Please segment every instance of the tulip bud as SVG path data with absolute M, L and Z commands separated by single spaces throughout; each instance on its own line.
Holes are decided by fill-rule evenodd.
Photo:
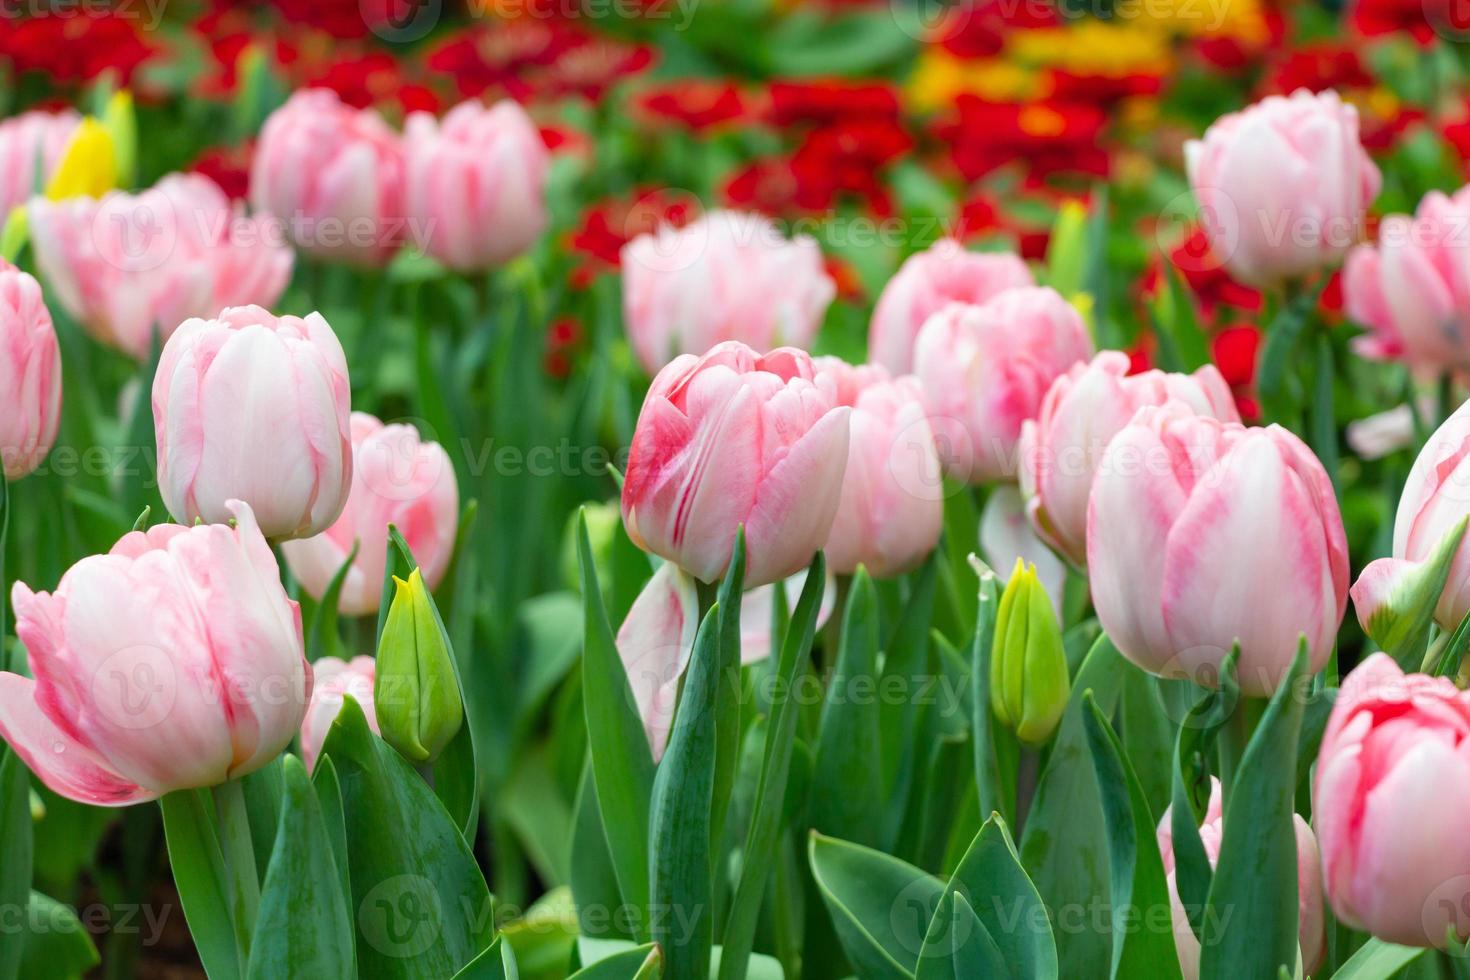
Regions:
M 1061 632 L 1052 603 L 1037 574 L 1036 566 L 1018 559 L 1001 597 L 996 623 L 995 644 L 991 664 L 991 695 L 993 712 L 1008 727 L 1013 728 L 1021 741 L 1037 745 L 1047 740 L 1054 731 L 1066 706 L 1070 685 Z
M 463 707 L 450 647 L 420 571 L 416 568 L 406 581 L 395 577 L 396 593 L 389 610 L 379 643 L 374 701 L 382 737 L 403 756 L 416 764 L 431 762 L 456 735 L 463 721 Z

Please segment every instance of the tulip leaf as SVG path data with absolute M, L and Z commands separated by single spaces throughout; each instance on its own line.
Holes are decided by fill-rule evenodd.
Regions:
M 975 774 L 978 797 L 978 809 L 982 817 L 1009 809 L 1002 790 L 1002 781 L 996 750 L 991 710 L 990 678 L 999 595 L 998 579 L 990 569 L 984 567 L 980 572 L 978 595 L 978 614 L 971 658 L 972 698 L 972 726 Z
M 719 623 L 719 660 L 714 724 L 716 739 L 711 804 L 711 846 L 715 864 L 719 863 L 725 838 L 725 821 L 736 777 L 741 748 L 741 608 L 746 560 L 746 539 L 743 524 L 738 532 L 729 567 L 717 595 L 717 604 L 721 611 Z
M 876 596 L 871 578 L 860 566 L 849 587 L 837 662 L 827 689 L 819 725 L 815 759 L 810 821 L 813 830 L 871 847 L 879 843 L 873 836 L 882 812 L 883 790 L 880 768 L 873 763 L 883 752 L 879 699 L 859 696 L 855 685 L 869 685 L 878 674 L 879 630 Z
M 10 505 L 10 487 L 2 468 L 0 468 L 0 671 L 11 671 L 7 634 L 7 618 L 9 598 L 8 583 L 6 576 L 6 560 Z M 4 965 L 6 961 L 4 954 L 0 952 L 0 980 L 7 976 Z M 4 751 L 0 749 L 0 761 L 4 756 Z
M 318 798 L 299 758 L 287 755 L 282 769 L 283 794 L 279 830 L 265 877 L 250 953 L 248 977 L 265 979 L 287 976 L 349 977 L 356 974 L 353 923 L 341 882 L 330 833 Z
M 1331 975 L 1333 980 L 1388 980 L 1393 977 L 1399 977 L 1402 970 L 1430 951 L 1426 948 L 1401 946 L 1375 938 L 1370 938 L 1360 948 Z
M 984 976 L 1007 976 L 1029 980 L 1056 980 L 1058 974 L 1057 952 L 1052 930 L 1039 894 L 1021 866 L 1007 826 L 999 814 L 992 814 L 981 827 L 950 879 L 928 927 L 915 974 L 918 980 L 947 980 L 951 977 Z M 1002 969 L 999 973 L 961 973 L 961 960 L 988 960 L 997 958 Z M 976 930 L 965 915 L 973 916 L 981 928 Z
M 653 938 L 663 952 L 669 975 L 693 980 L 707 976 L 712 938 L 711 903 L 712 899 L 710 822 L 716 749 L 716 714 L 721 670 L 720 655 L 721 633 L 718 601 L 701 622 L 665 753 L 655 776 L 650 807 L 650 916 Z
M 1180 977 L 1172 932 L 1138 927 L 1132 915 L 1150 916 L 1171 907 L 1167 884 L 1155 834 L 1155 823 L 1142 787 L 1115 733 L 1089 691 L 1084 696 L 1084 717 L 1109 837 L 1111 878 L 1110 895 L 1113 941 L 1110 977 Z
M 1120 696 L 1122 672 L 1130 668 L 1107 637 L 1102 634 L 1087 654 L 1074 680 L 1069 703 L 1040 776 L 1019 846 L 1022 863 L 1049 909 L 1083 909 L 1109 890 L 1109 838 L 1084 721 L 1083 693 L 1091 689 L 1096 704 L 1106 714 L 1115 708 Z M 1057 933 L 1061 977 L 1094 976 L 1099 964 L 1109 962 L 1110 931 L 1093 928 L 1090 922 Z
M 278 757 L 240 780 L 256 862 L 257 877 L 263 879 L 273 852 L 283 801 L 282 757 Z
M 1240 977 L 1273 975 L 1283 964 L 1290 968 L 1298 955 L 1298 895 L 1296 837 L 1293 820 L 1296 779 L 1296 755 L 1304 702 L 1297 685 L 1307 672 L 1308 652 L 1304 636 L 1290 667 L 1247 746 L 1225 805 L 1222 838 L 1214 877 L 1210 886 L 1207 919 L 1222 923 L 1217 935 L 1202 936 L 1200 970 L 1202 980 L 1232 980 Z
M 581 935 L 597 939 L 622 937 L 617 916 L 593 915 L 588 910 L 597 911 L 619 908 L 622 901 L 612 857 L 610 853 L 598 803 L 590 757 L 584 767 L 579 791 L 574 805 L 569 882 L 579 914 L 579 930 Z
M 830 914 L 843 949 L 858 975 L 871 980 L 914 977 L 911 967 L 924 948 L 926 932 L 945 893 L 945 884 L 935 877 L 886 853 L 812 832 L 809 844 L 809 862 L 815 883 Z
M 801 704 L 792 696 L 798 671 L 809 659 L 820 601 L 825 588 L 826 570 L 824 555 L 818 552 L 809 568 L 798 603 L 785 632 L 777 664 L 771 698 L 770 712 L 755 799 L 741 860 L 740 873 L 723 932 L 726 955 L 721 959 L 720 980 L 742 980 L 746 976 L 760 907 L 781 832 Z M 777 588 L 778 601 L 783 589 Z
M 1455 678 L 1468 651 L 1470 653 L 1470 613 L 1467 613 L 1461 620 L 1453 633 L 1448 636 L 1441 649 L 1433 672 L 1437 676 Z
M 31 891 L 33 856 L 33 831 L 30 804 L 30 779 L 28 770 L 18 754 L 0 742 L 0 841 L 4 842 L 4 860 L 0 862 L 0 910 L 19 910 L 25 908 Z M 0 940 L 0 980 L 16 980 L 20 964 L 21 944 Z
M 20 943 L 7 940 L 6 945 L 19 947 L 19 976 L 27 978 L 45 977 L 49 980 L 79 980 L 101 961 L 89 931 L 77 917 L 74 909 L 36 891 L 30 891 Z
M 947 964 L 950 968 L 947 973 L 935 973 L 935 980 L 950 976 L 955 980 L 970 980 L 983 977 L 987 980 L 1011 980 L 1015 975 L 1009 969 L 994 938 L 964 895 L 956 893 L 951 904 L 953 915 L 948 931 L 951 942 L 951 953 Z
M 571 976 L 570 980 L 641 980 L 659 977 L 662 963 L 658 947 L 651 943 L 616 953 L 581 969 Z
M 201 962 L 211 980 L 240 980 L 242 969 L 231 904 L 232 885 L 216 830 L 214 813 L 206 790 L 190 789 L 170 793 L 159 799 L 171 869 L 188 927 Z
M 918 572 L 908 601 L 884 648 L 883 668 L 879 683 L 906 692 L 909 696 L 883 699 L 880 706 L 881 730 L 885 735 L 881 759 L 886 810 L 881 828 L 880 846 L 889 847 L 897 840 L 918 766 L 916 758 L 919 699 L 911 695 L 932 677 L 929 637 L 942 552 L 940 547 Z
M 351 549 L 345 559 L 335 572 L 319 601 L 313 605 L 306 646 L 308 658 L 313 662 L 327 655 L 346 660 L 338 627 L 340 594 L 347 576 L 354 563 L 360 549 L 360 539 L 355 539 Z
M 1171 834 L 1177 893 L 1196 938 L 1202 933 L 1205 912 L 1213 871 L 1199 834 L 1199 825 L 1207 811 L 1212 786 L 1207 762 L 1219 731 L 1235 710 L 1245 710 L 1241 702 L 1236 672 L 1241 647 L 1236 643 L 1222 665 L 1219 689 L 1206 691 L 1186 714 L 1180 726 L 1175 744 L 1171 785 Z
M 358 962 L 361 975 L 383 978 L 450 977 L 489 944 L 493 930 L 493 902 L 469 845 L 439 798 L 399 754 L 369 730 L 362 708 L 348 695 L 327 736 L 322 752 L 334 764 L 341 792 L 352 894 L 349 907 L 356 910 Z
M 1317 307 L 1320 296 L 1329 279 L 1324 275 L 1315 286 L 1301 290 L 1290 296 L 1267 325 L 1261 352 L 1257 383 L 1262 399 L 1269 405 L 1279 402 L 1284 392 L 1292 352 Z
M 332 846 L 334 860 L 338 871 L 340 888 L 344 896 L 351 896 L 351 884 L 349 872 L 349 855 L 340 786 L 335 767 L 330 758 L 323 756 L 317 760 L 312 779 L 328 838 Z
M 648 908 L 650 883 L 648 879 L 650 803 L 655 772 L 651 751 L 602 600 L 583 511 L 577 523 L 584 607 L 584 646 L 582 672 L 584 706 L 593 773 L 602 822 L 623 902 L 644 914 Z M 649 937 L 647 920 L 637 925 L 638 938 Z
M 498 936 L 489 947 L 455 975 L 452 980 L 519 980 L 519 972 L 516 959 L 510 944 L 502 936 Z

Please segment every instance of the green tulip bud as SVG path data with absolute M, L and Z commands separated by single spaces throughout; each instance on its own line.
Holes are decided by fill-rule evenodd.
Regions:
M 1041 744 L 1053 734 L 1068 701 L 1070 683 L 1060 627 L 1051 601 L 1037 575 L 1036 567 L 1018 559 L 1001 597 L 997 613 L 995 639 L 991 662 L 991 701 L 994 714 L 1025 743 Z
M 463 722 L 463 705 L 450 647 L 420 571 L 416 567 L 407 580 L 394 578 L 396 589 L 379 641 L 374 696 L 376 716 L 383 739 L 409 760 L 417 764 L 433 761 L 458 732 Z
M 614 580 L 614 550 L 622 519 L 620 501 L 615 500 L 600 502 L 588 502 L 580 509 L 585 516 L 595 569 L 602 587 L 604 603 L 611 605 L 611 584 Z M 581 589 L 581 577 L 578 550 L 579 516 L 575 509 L 567 522 L 563 535 L 560 559 L 560 572 L 565 586 L 575 592 Z

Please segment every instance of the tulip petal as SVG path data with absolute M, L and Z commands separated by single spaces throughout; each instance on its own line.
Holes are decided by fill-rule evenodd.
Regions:
M 836 514 L 847 459 L 850 409 L 844 406 L 828 411 L 790 447 L 789 453 L 771 469 L 757 489 L 755 503 L 746 526 L 750 558 L 745 581 L 754 586 L 787 577 L 808 563 L 826 540 Z M 791 541 L 788 536 L 795 530 L 811 540 Z
M 671 562 L 665 562 L 654 574 L 635 600 L 616 637 L 616 644 L 656 762 L 661 757 L 672 725 L 679 681 L 686 667 L 693 647 L 698 616 L 698 600 L 693 580 Z

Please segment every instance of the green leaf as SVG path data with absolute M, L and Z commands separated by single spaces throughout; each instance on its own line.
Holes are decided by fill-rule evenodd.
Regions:
M 978 595 L 978 613 L 971 660 L 973 750 L 979 814 L 986 819 L 991 813 L 1002 812 L 1007 806 L 1003 799 L 991 714 L 990 678 L 996 619 L 999 602 L 999 589 L 997 577 L 988 568 L 981 571 Z
M 992 976 L 961 972 L 960 960 L 998 960 L 1003 971 L 994 975 L 1039 980 L 1056 980 L 1058 973 L 1057 951 L 1047 912 L 1036 889 L 1020 865 L 1008 828 L 998 814 L 993 814 L 984 822 L 948 883 L 943 897 L 930 922 L 916 970 L 917 980 L 946 980 L 950 977 Z M 973 916 L 981 928 L 975 931 L 965 915 Z
M 1334 387 L 1336 372 L 1331 341 L 1326 333 L 1320 333 L 1317 338 L 1310 419 L 1310 443 L 1329 478 L 1336 493 L 1340 495 L 1338 467 L 1339 463 L 1339 447 L 1334 408 Z
M 342 887 L 331 837 L 317 796 L 300 760 L 287 754 L 283 768 L 283 796 L 279 831 L 264 881 L 251 949 L 247 977 L 265 980 L 287 976 L 350 977 L 356 975 L 353 923 Z
M 1457 674 L 1467 652 L 1470 652 L 1470 613 L 1467 613 L 1446 640 L 1434 669 L 1434 674 L 1438 676 L 1454 678 Z
M 511 947 L 502 937 L 497 937 L 489 947 L 454 976 L 453 980 L 519 980 L 519 973 L 515 957 Z
M 1142 788 L 1112 727 L 1100 711 L 1091 692 L 1084 693 L 1086 726 L 1109 835 L 1113 945 L 1110 976 L 1116 979 L 1143 976 L 1170 978 L 1180 976 L 1172 932 L 1137 927 L 1131 915 L 1151 916 L 1170 907 L 1166 879 L 1155 835 L 1155 824 Z
M 1097 704 L 1105 713 L 1113 710 L 1118 702 L 1123 671 L 1131 668 L 1104 634 L 1094 643 L 1074 679 L 1071 699 L 1041 774 L 1020 843 L 1021 861 L 1049 909 L 1085 909 L 1109 891 L 1109 838 L 1084 721 L 1082 694 L 1090 689 Z M 1061 977 L 1096 976 L 1100 964 L 1110 962 L 1111 930 L 1093 928 L 1090 916 L 1086 922 L 1056 934 Z
M 350 906 L 356 913 L 359 970 L 362 975 L 383 978 L 449 977 L 488 945 L 493 931 L 493 902 L 472 852 L 441 801 L 399 754 L 370 731 L 361 707 L 348 695 L 324 742 L 323 753 L 334 764 L 339 782 L 345 821 L 352 891 Z
M 719 980 L 743 980 L 748 969 L 759 909 L 770 870 L 774 863 L 787 794 L 797 722 L 802 707 L 792 696 L 798 671 L 809 659 L 820 600 L 825 587 L 825 558 L 819 551 L 809 568 L 802 592 L 784 636 L 776 669 L 777 673 L 772 689 L 771 708 L 754 807 L 742 857 L 739 878 L 723 931 L 724 945 L 729 954 L 722 959 Z M 778 609 L 782 590 L 777 587 Z
M 1166 255 L 1159 260 L 1167 284 L 1166 303 L 1162 303 L 1157 323 L 1166 333 L 1178 359 L 1177 371 L 1193 371 L 1211 362 L 1208 341 L 1197 316 L 1192 295 L 1185 287 L 1174 264 Z
M 571 980 L 643 980 L 661 975 L 661 960 L 658 947 L 652 944 L 648 944 L 611 955 L 573 974 Z
M 330 758 L 324 756 L 318 759 L 312 777 L 313 787 L 317 795 L 324 826 L 332 846 L 333 856 L 337 868 L 341 893 L 345 896 L 351 896 L 351 887 L 345 817 L 343 813 L 340 786 L 335 767 Z
M 70 906 L 64 905 L 36 891 L 30 891 L 26 912 L 23 940 L 18 943 L 5 942 L 20 947 L 20 976 L 27 978 L 45 977 L 49 980 L 78 980 L 101 961 L 90 935 Z
M 1293 820 L 1296 779 L 1296 753 L 1304 702 L 1297 684 L 1307 671 L 1308 656 L 1306 640 L 1302 638 L 1297 654 L 1247 746 L 1225 808 L 1220 852 L 1209 894 L 1209 906 L 1223 926 L 1218 936 L 1205 936 L 1201 946 L 1201 980 L 1233 980 L 1240 977 L 1273 975 L 1281 966 L 1293 967 L 1298 954 L 1298 896 L 1296 838 Z
M 646 734 L 636 710 L 633 695 L 602 602 L 584 515 L 579 517 L 578 539 L 581 565 L 585 631 L 582 676 L 587 731 L 600 814 L 623 902 L 644 913 L 649 906 L 649 835 L 650 805 L 655 769 Z M 637 926 L 639 938 L 649 937 L 649 922 L 643 921 Z
M 1136 774 L 1151 812 L 1160 813 L 1169 802 L 1172 782 L 1171 768 L 1174 732 L 1161 698 L 1157 679 L 1141 670 L 1133 669 L 1124 672 L 1118 715 L 1118 730 L 1124 749 L 1124 755 Z
M 1180 726 L 1175 744 L 1171 782 L 1171 836 L 1176 875 L 1176 890 L 1196 938 L 1202 933 L 1209 890 L 1213 877 L 1213 868 L 1203 847 L 1198 826 L 1206 813 L 1212 789 L 1208 761 L 1217 735 L 1234 710 L 1242 710 L 1237 675 L 1240 648 L 1237 642 L 1222 665 L 1219 688 L 1205 692 L 1186 714 Z
M 814 880 L 832 918 L 842 947 L 859 976 L 872 979 L 914 977 L 910 967 L 920 957 L 928 927 L 946 891 L 941 880 L 888 854 L 812 832 L 809 844 L 809 860 Z
M 243 973 L 231 909 L 232 886 L 215 826 L 213 809 L 206 790 L 178 790 L 159 799 L 170 863 L 175 884 L 195 948 L 210 980 L 238 980 Z
M 1329 278 L 1324 275 L 1315 287 L 1298 292 L 1287 300 L 1267 326 L 1257 379 L 1262 398 L 1267 401 L 1277 401 L 1283 394 L 1292 352 L 1317 306 L 1319 297 Z
M 4 842 L 4 860 L 0 862 L 0 909 L 20 910 L 26 907 L 31 890 L 33 847 L 29 772 L 18 754 L 0 744 L 0 841 Z M 15 980 L 20 974 L 21 944 L 0 939 L 0 980 Z
M 621 937 L 619 917 L 603 914 L 606 910 L 619 908 L 622 901 L 606 835 L 603 828 L 590 758 L 585 765 L 574 809 L 571 850 L 570 885 L 579 913 L 580 934 L 596 939 Z
M 710 813 L 712 854 L 716 863 L 720 860 L 725 837 L 725 821 L 736 778 L 741 748 L 741 608 L 746 560 L 746 540 L 743 524 L 738 532 L 730 563 L 716 599 L 720 611 L 719 660 L 714 724 L 716 741 Z
M 880 846 L 891 848 L 897 839 L 919 765 L 916 758 L 919 699 L 911 695 L 932 677 L 929 637 L 940 563 L 944 558 L 938 549 L 917 574 L 910 597 L 886 645 L 880 685 L 892 685 L 907 696 L 882 699 L 880 707 L 881 729 L 884 734 L 881 762 L 885 791 L 886 810 L 879 840 Z
M 360 540 L 354 540 L 352 547 L 346 558 L 334 574 L 319 602 L 314 604 L 308 632 L 306 648 L 309 659 L 314 662 L 325 655 L 345 659 L 340 634 L 338 630 L 338 607 L 343 583 L 355 560 L 360 546 Z
M 1447 532 L 1427 559 L 1419 563 L 1404 563 L 1384 600 L 1369 614 L 1366 629 L 1373 640 L 1407 672 L 1418 671 L 1423 664 L 1436 606 L 1445 587 L 1451 564 L 1463 537 L 1470 517 L 1461 519 Z
M 645 956 L 633 980 L 647 980 L 666 975 L 661 968 L 661 961 L 645 951 L 658 948 L 650 944 L 638 946 L 631 942 L 619 940 L 598 939 L 582 936 L 577 943 L 578 954 L 584 969 L 575 976 L 589 975 L 604 980 L 629 976 L 622 969 L 606 975 L 588 972 L 613 959 L 618 959 L 621 967 L 632 961 L 631 953 L 636 952 Z M 783 980 L 783 972 L 778 962 L 770 956 L 755 954 L 748 958 L 750 980 Z M 710 970 L 716 973 L 723 958 L 723 949 L 717 945 L 711 952 Z
M 882 811 L 883 795 L 882 772 L 872 761 L 881 757 L 882 747 L 880 704 L 877 698 L 860 696 L 856 685 L 869 685 L 878 675 L 879 632 L 876 593 L 867 571 L 859 566 L 848 593 L 837 663 L 829 683 L 819 725 L 815 760 L 810 822 L 812 828 L 825 834 L 869 846 L 877 845 L 876 830 Z
M 1430 951 L 1425 948 L 1399 946 L 1375 938 L 1371 938 L 1332 974 L 1332 980 L 1388 980 Z
M 650 903 L 652 937 L 664 954 L 668 973 L 679 978 L 707 977 L 712 936 L 711 832 L 710 819 L 715 764 L 717 699 L 720 682 L 720 617 L 718 601 L 706 614 L 699 627 L 665 755 L 659 764 L 652 791 L 650 823 Z
M 951 954 L 949 965 L 953 969 L 947 974 L 957 980 L 969 980 L 982 977 L 988 980 L 1007 980 L 1014 976 L 1008 968 L 994 939 L 963 894 L 956 894 L 952 901 L 953 917 L 949 932 L 951 940 Z

